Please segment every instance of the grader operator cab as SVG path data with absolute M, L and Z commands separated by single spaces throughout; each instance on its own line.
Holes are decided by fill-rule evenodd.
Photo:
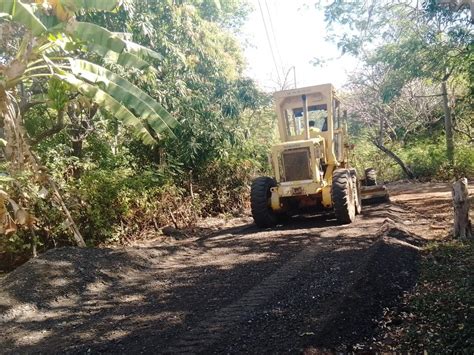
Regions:
M 254 220 L 259 227 L 271 227 L 288 216 L 305 212 L 323 210 L 332 210 L 339 222 L 345 224 L 352 223 L 361 211 L 361 186 L 356 170 L 349 165 L 349 148 L 347 132 L 346 114 L 342 111 L 340 102 L 331 83 L 314 86 L 277 92 L 274 96 L 278 119 L 278 125 L 281 142 L 271 148 L 271 163 L 275 177 L 260 177 L 254 180 L 251 187 L 251 207 Z M 385 187 L 371 186 L 370 197 L 386 196 Z M 370 171 L 369 179 L 373 180 L 374 171 Z

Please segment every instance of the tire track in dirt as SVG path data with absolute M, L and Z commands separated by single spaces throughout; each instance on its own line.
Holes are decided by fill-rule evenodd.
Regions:
M 345 252 L 341 248 L 324 250 L 298 273 L 297 277 L 289 281 L 287 288 L 295 291 L 277 293 L 254 314 L 250 322 L 238 325 L 233 329 L 231 333 L 203 353 L 211 352 L 216 354 L 227 353 L 317 353 L 349 352 L 354 350 L 351 346 L 370 336 L 374 330 L 375 320 L 380 317 L 383 308 L 397 302 L 397 298 L 403 291 L 412 288 L 416 279 L 416 263 L 418 252 L 417 244 L 423 242 L 396 224 L 387 220 L 382 224 L 371 243 Z
M 222 337 L 234 325 L 248 319 L 255 310 L 266 302 L 276 293 L 281 289 L 293 278 L 297 275 L 302 268 L 313 260 L 320 251 L 318 248 L 311 244 L 309 244 L 300 252 L 262 282 L 243 295 L 239 300 L 219 310 L 211 317 L 199 323 L 187 333 L 183 335 L 177 342 L 164 351 L 164 353 L 183 354 L 203 352 Z

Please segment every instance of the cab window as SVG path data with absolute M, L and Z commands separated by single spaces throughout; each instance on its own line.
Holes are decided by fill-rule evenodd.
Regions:
M 305 124 L 303 112 L 303 107 L 297 107 L 299 108 L 287 109 L 285 111 L 285 116 L 287 132 L 288 136 L 295 136 L 303 134 L 305 130 Z M 324 105 L 313 105 L 308 107 L 308 117 L 310 126 L 310 130 L 327 131 L 327 105 L 323 104 Z

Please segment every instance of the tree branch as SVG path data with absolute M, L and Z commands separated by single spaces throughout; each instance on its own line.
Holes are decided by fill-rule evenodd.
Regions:
M 63 109 L 58 112 L 57 120 L 54 126 L 49 129 L 46 130 L 37 135 L 34 139 L 31 139 L 31 145 L 34 146 L 38 144 L 43 141 L 43 140 L 52 136 L 55 134 L 59 133 L 65 126 L 64 121 L 64 109 Z
M 23 117 L 25 115 L 28 110 L 37 105 L 44 104 L 48 102 L 49 101 L 43 100 L 37 100 L 39 101 L 34 101 L 25 103 L 20 106 L 20 113 Z
M 401 159 L 401 158 L 392 151 L 383 145 L 383 143 L 373 138 L 372 142 L 375 146 L 395 161 L 402 169 L 409 179 L 414 179 L 415 177 L 414 173 L 411 170 Z

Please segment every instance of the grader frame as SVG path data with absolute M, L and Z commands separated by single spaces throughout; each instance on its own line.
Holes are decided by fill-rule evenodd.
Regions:
M 310 210 L 326 210 L 334 211 L 337 220 L 341 223 L 350 223 L 354 221 L 355 215 L 361 212 L 361 186 L 356 172 L 349 164 L 349 152 L 350 146 L 348 140 L 346 114 L 342 111 L 340 102 L 331 83 L 276 92 L 274 96 L 278 122 L 278 126 L 281 143 L 272 146 L 270 160 L 275 177 L 259 177 L 252 182 L 251 195 L 252 214 L 257 225 L 261 227 L 271 227 L 288 216 Z

